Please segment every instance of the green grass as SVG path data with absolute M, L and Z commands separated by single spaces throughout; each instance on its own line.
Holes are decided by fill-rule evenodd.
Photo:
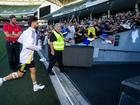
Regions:
M 4 58 L 6 55 L 6 49 L 5 45 L 6 47 L 5 37 L 4 33 L 0 32 L 0 63 L 3 57 Z
M 34 93 L 32 89 L 32 82 L 30 78 L 30 74 L 28 69 L 27 71 L 23 78 L 16 80 L 11 81 L 7 81 L 4 85 L 0 87 L 0 105 L 60 105 L 60 103 L 54 89 L 49 77 L 46 73 L 44 65 L 40 62 L 39 61 L 39 56 L 37 55 L 36 54 L 35 59 L 36 57 L 35 62 L 37 70 L 37 79 L 39 83 L 44 84 L 46 85 L 45 89 L 41 91 Z M 10 73 L 11 71 L 9 68 L 7 56 L 5 48 L 5 44 L 1 43 L 4 42 L 3 35 L 1 35 L 0 38 L 1 47 L 0 54 L 2 55 L 0 55 L 2 59 L 0 59 L 0 77 L 2 77 Z

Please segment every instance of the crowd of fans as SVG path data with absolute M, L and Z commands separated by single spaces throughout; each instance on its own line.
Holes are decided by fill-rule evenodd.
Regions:
M 91 19 L 89 18 L 85 18 L 80 20 L 73 17 L 73 18 L 69 20 L 65 20 L 61 21 L 62 27 L 62 32 L 66 40 L 67 39 L 69 42 L 74 43 L 79 43 L 83 42 L 86 38 L 93 38 L 94 41 L 96 38 L 103 37 L 103 38 L 114 35 L 116 33 L 122 32 L 127 30 L 134 29 L 135 27 L 140 25 L 140 20 L 139 18 L 140 14 L 133 11 L 126 11 L 128 12 L 123 12 L 108 16 L 106 15 L 105 14 L 100 17 Z M 42 34 L 42 41 L 45 37 L 44 36 L 50 37 L 49 36 L 53 29 L 53 24 L 49 23 L 48 24 L 46 27 L 43 27 L 40 29 Z

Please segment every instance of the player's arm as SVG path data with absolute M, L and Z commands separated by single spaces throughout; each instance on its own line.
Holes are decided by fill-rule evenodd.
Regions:
M 29 49 L 33 51 L 37 51 L 41 50 L 41 46 L 36 46 L 30 45 L 32 46 L 27 46 L 27 49 Z
M 41 46 L 37 45 L 34 45 L 34 40 L 32 36 L 32 32 L 26 32 L 24 36 L 24 44 L 26 48 L 32 50 L 33 51 L 37 51 L 41 50 Z

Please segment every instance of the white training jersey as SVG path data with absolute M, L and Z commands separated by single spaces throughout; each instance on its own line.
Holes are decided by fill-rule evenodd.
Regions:
M 18 42 L 22 44 L 22 46 L 23 44 L 22 49 L 20 53 L 20 63 L 23 64 L 28 64 L 33 60 L 33 56 L 34 50 L 28 48 L 32 47 L 36 47 L 37 33 L 36 35 L 35 29 L 34 29 L 31 27 L 30 27 L 22 33 L 18 40 Z

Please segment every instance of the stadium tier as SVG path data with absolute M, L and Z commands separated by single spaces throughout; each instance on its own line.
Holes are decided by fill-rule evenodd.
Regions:
M 43 17 L 42 18 L 42 19 L 57 20 L 64 18 L 66 19 L 67 18 L 71 18 L 72 15 L 78 16 L 82 18 L 84 18 L 91 15 L 91 14 L 95 16 L 98 14 L 100 14 L 100 15 L 104 13 L 108 13 L 107 12 L 109 9 L 111 13 L 115 13 L 119 11 L 123 11 L 132 10 L 135 8 L 135 4 L 140 2 L 139 0 L 127 0 L 127 3 L 126 0 L 87 0 L 87 2 L 83 2 L 77 3 L 71 5 L 65 6 L 62 8 L 58 10 L 53 13 L 47 15 Z
M 17 15 L 19 14 L 23 15 L 21 14 L 31 14 L 36 12 L 39 7 L 39 5 L 27 6 L 14 6 L 4 5 L 0 5 L 0 15 L 4 15 L 17 14 Z

